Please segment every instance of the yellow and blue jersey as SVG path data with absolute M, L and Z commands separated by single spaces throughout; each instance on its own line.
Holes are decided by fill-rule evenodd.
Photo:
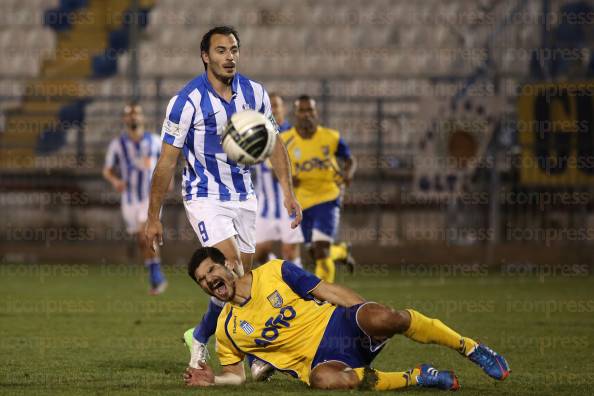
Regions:
M 272 260 L 252 271 L 251 297 L 242 305 L 227 303 L 219 316 L 216 333 L 217 354 L 222 365 L 234 364 L 243 360 L 247 353 L 273 365 L 277 370 L 286 372 L 307 383 L 314 359 L 336 306 L 316 302 L 309 293 L 320 284 L 320 279 L 289 262 L 280 260 Z
M 299 184 L 295 187 L 295 194 L 303 209 L 307 209 L 318 204 L 338 199 L 340 195 L 340 189 L 336 182 L 336 175 L 338 167 L 336 158 L 351 158 L 350 150 L 346 143 L 342 140 L 338 131 L 325 127 L 319 126 L 312 137 L 308 139 L 302 138 L 294 127 L 280 135 L 286 145 L 292 167 L 292 174 L 299 180 Z

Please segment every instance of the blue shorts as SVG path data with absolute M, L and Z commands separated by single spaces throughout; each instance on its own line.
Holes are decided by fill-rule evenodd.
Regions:
M 339 218 L 339 212 L 340 208 L 338 199 L 331 201 L 322 203 L 303 210 L 303 218 L 301 223 L 301 227 L 305 243 L 309 243 L 313 241 L 322 240 L 333 241 L 338 230 Z M 317 231 L 314 238 L 314 230 Z
M 329 361 L 340 361 L 352 368 L 369 366 L 385 345 L 385 341 L 381 342 L 374 340 L 362 331 L 358 324 L 356 317 L 358 310 L 367 303 L 362 303 L 348 308 L 338 307 L 334 311 L 328 324 L 315 356 L 312 362 L 311 369 L 322 363 Z

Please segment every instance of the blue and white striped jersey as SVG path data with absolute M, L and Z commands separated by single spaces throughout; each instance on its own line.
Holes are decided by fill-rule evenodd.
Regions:
M 255 166 L 256 170 L 255 175 L 255 190 L 258 201 L 259 217 L 270 219 L 280 219 L 284 211 L 282 191 L 280 184 L 274 174 L 272 169 L 268 165 L 268 160 Z M 279 131 L 282 132 L 290 129 L 291 125 L 286 121 L 279 125 Z
M 126 185 L 126 187 L 122 195 L 122 204 L 135 204 L 149 199 L 151 178 L 159 157 L 161 149 L 161 141 L 158 136 L 149 132 L 145 132 L 139 141 L 134 141 L 130 139 L 127 133 L 122 133 L 119 137 L 113 138 L 109 145 L 105 160 L 105 167 L 117 169 Z
M 229 103 L 219 96 L 213 88 L 204 73 L 192 80 L 170 100 L 162 130 L 162 141 L 183 150 L 186 162 L 183 172 L 182 193 L 185 200 L 207 197 L 223 201 L 238 200 L 243 201 L 254 193 L 249 166 L 241 165 L 228 159 L 222 148 L 220 138 L 228 120 L 235 112 L 247 109 L 257 110 L 265 115 L 276 125 L 272 115 L 269 97 L 262 85 L 236 73 L 232 83 L 233 97 Z

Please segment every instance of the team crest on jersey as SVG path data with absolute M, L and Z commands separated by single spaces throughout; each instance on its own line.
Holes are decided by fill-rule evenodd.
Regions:
M 267 297 L 268 300 L 274 308 L 281 308 L 283 305 L 283 299 L 279 292 L 275 290 L 274 292 Z
M 244 320 L 241 320 L 240 323 L 240 327 L 247 335 L 251 335 L 255 330 L 255 329 L 251 324 Z

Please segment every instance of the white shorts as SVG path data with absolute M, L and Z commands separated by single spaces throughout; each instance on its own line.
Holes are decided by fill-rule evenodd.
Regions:
M 123 201 L 121 207 L 123 217 L 126 224 L 127 233 L 134 234 L 142 231 L 141 228 L 143 224 L 147 221 L 148 215 L 149 200 L 145 200 L 137 203 L 129 204 Z
M 258 216 L 256 220 L 256 242 L 260 243 L 268 241 L 275 241 L 279 240 L 283 243 L 288 244 L 296 244 L 303 243 L 304 239 L 300 226 L 294 229 L 291 228 L 292 219 L 284 211 L 284 215 L 279 218 L 267 218 Z
M 240 251 L 244 253 L 255 253 L 255 247 L 256 219 L 257 209 L 257 200 L 255 196 L 251 196 L 245 201 L 222 201 L 214 199 L 202 198 L 186 201 L 184 201 L 184 205 L 189 222 L 196 233 L 202 245 L 209 247 L 229 238 L 235 237 Z

